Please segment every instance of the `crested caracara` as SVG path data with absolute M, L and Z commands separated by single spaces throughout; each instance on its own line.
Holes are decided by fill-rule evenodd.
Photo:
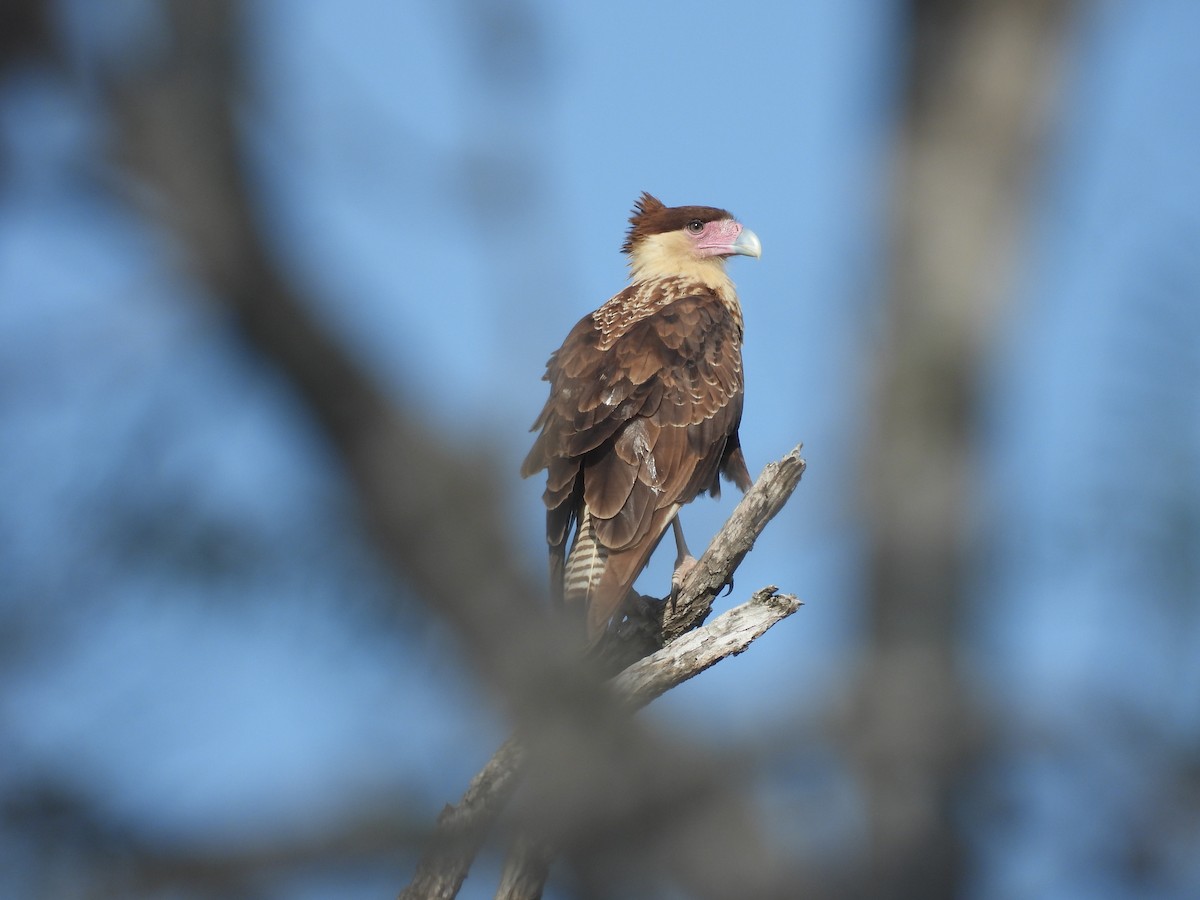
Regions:
M 646 192 L 636 203 L 622 251 L 628 256 L 631 283 L 575 326 L 548 362 L 549 398 L 531 430 L 541 430 L 521 469 L 523 477 L 547 469 L 545 499 L 552 596 L 586 615 L 588 638 L 594 642 L 601 637 L 668 527 L 674 525 L 678 552 L 672 597 L 690 560 L 676 516 L 681 506 L 706 491 L 717 497 L 721 473 L 744 491 L 752 484 L 737 436 L 743 403 L 742 310 L 724 263 L 732 255 L 760 256 L 759 238 L 722 209 L 701 206 L 667 207 Z

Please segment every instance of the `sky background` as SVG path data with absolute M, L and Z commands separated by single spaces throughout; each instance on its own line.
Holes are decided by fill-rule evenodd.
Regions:
M 484 443 L 501 455 L 513 527 L 535 573 L 544 566 L 540 486 L 516 475 L 545 392 L 543 363 L 574 322 L 622 287 L 624 221 L 637 194 L 729 208 L 763 240 L 763 258 L 731 262 L 745 310 L 747 390 L 742 439 L 752 473 L 803 441 L 809 469 L 797 494 L 742 567 L 729 606 L 765 583 L 799 595 L 808 605 L 752 648 L 669 695 L 650 714 L 733 744 L 828 713 L 861 639 L 862 510 L 858 484 L 873 349 L 881 336 L 891 128 L 897 114 L 901 8 L 893 2 L 719 4 L 496 5 L 268 0 L 245 5 L 252 91 L 240 113 L 271 248 L 317 301 L 319 315 L 387 387 L 464 444 Z M 222 311 L 196 290 L 173 239 L 99 189 L 109 124 L 61 77 L 31 68 L 0 81 L 0 609 L 5 634 L 0 698 L 0 794 L 38 783 L 65 784 L 132 830 L 187 847 L 276 840 L 374 805 L 404 804 L 419 819 L 456 797 L 506 729 L 464 676 L 451 637 L 413 604 L 402 628 L 371 628 L 392 589 L 366 543 L 332 454 L 282 379 L 249 352 Z M 1011 729 L 1012 754 L 993 774 L 1011 824 L 975 832 L 975 897 L 1184 897 L 1200 891 L 1200 857 L 1184 838 L 1151 849 L 1169 862 L 1152 888 L 1129 882 L 1112 848 L 1161 808 L 1159 768 L 1197 763 L 1200 737 L 1200 176 L 1198 5 L 1186 0 L 1089 4 L 1073 28 L 1052 127 L 1037 168 L 1015 274 L 985 360 L 975 514 L 982 539 L 962 647 L 980 689 Z M 160 27 L 152 3 L 59 4 L 71 71 L 85 84 L 99 66 L 147 52 Z M 829 810 L 828 832 L 805 841 L 854 844 L 861 823 L 833 767 L 804 783 Z M 393 871 L 278 886 L 278 896 L 381 896 L 400 885 Z M 685 520 L 694 549 L 719 527 L 735 499 L 689 507 Z M 0 851 L 0 895 L 22 889 L 20 835 Z M 666 582 L 666 560 L 654 564 L 642 586 Z M 1197 822 L 1169 831 L 1200 840 Z M 473 878 L 463 897 L 489 895 Z M 786 830 L 786 801 L 771 806 Z

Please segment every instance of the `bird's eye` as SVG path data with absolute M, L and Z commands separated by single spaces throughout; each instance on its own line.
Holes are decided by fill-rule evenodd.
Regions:
M 694 234 L 698 234 L 702 232 L 704 228 L 704 223 L 699 220 L 692 220 L 686 226 L 688 231 Z

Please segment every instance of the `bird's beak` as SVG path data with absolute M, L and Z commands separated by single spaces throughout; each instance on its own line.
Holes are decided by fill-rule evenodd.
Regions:
M 743 227 L 735 240 L 730 246 L 731 254 L 745 255 L 757 258 L 761 257 L 761 244 L 757 235 L 750 229 Z

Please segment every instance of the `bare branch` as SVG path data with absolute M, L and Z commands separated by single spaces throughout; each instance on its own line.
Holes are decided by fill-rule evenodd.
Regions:
M 772 626 L 797 611 L 802 604 L 794 595 L 778 594 L 774 585 L 758 590 L 748 601 L 721 615 L 711 623 L 680 638 L 668 646 L 630 666 L 610 682 L 617 703 L 634 711 L 727 657 L 739 654 Z M 401 900 L 455 897 L 490 826 L 511 795 L 525 761 L 525 749 L 516 735 L 508 739 L 474 778 L 458 805 L 445 807 L 438 820 L 430 848 L 421 859 L 414 880 L 400 894 Z
M 727 657 L 739 654 L 777 622 L 797 611 L 802 604 L 794 595 L 778 594 L 774 585 L 759 590 L 745 603 L 723 614 L 711 623 L 682 636 L 660 651 L 633 664 L 611 682 L 620 700 L 634 711 Z M 516 841 L 504 868 L 496 900 L 538 900 L 555 854 L 552 845 L 521 836 Z
M 796 612 L 802 604 L 795 596 L 777 593 L 775 585 L 757 590 L 748 601 L 724 613 L 708 625 L 694 630 L 678 638 L 658 652 L 633 664 L 613 680 L 613 687 L 630 708 L 637 709 L 727 657 L 740 654 L 756 639 L 778 622 Z
M 726 657 L 740 653 L 773 625 L 795 612 L 801 604 L 794 596 L 777 594 L 773 585 L 756 592 L 749 601 L 721 615 L 710 624 L 679 637 L 661 649 L 629 666 L 609 683 L 616 704 L 634 711 Z M 491 824 L 510 796 L 526 756 L 521 744 L 515 736 L 507 741 L 474 779 L 458 806 L 448 806 L 439 818 L 429 850 L 423 855 L 412 883 L 399 895 L 404 900 L 420 898 L 451 898 L 456 895 Z M 768 465 L 703 554 L 684 585 L 672 621 L 677 629 L 684 621 L 699 623 L 710 611 L 714 597 L 727 584 L 760 533 L 791 496 L 805 469 L 799 446 L 781 460 Z M 512 862 L 504 881 L 527 886 L 530 882 L 519 861 Z M 519 852 L 532 865 L 543 868 L 544 852 Z
M 733 574 L 769 521 L 782 509 L 803 476 L 807 464 L 801 456 L 802 443 L 780 460 L 767 465 L 757 481 L 746 494 L 685 580 L 675 610 L 666 612 L 662 631 L 664 642 L 669 642 L 703 622 L 710 612 L 715 598 L 725 586 L 732 583 Z
M 119 125 L 119 152 L 128 169 L 157 193 L 154 210 L 183 242 L 193 275 L 230 311 L 243 336 L 289 380 L 342 460 L 373 540 L 387 563 L 438 615 L 451 623 L 466 649 L 464 656 L 512 703 L 537 694 L 527 688 L 545 679 L 534 665 L 561 641 L 542 609 L 540 584 L 521 567 L 497 485 L 505 484 L 484 447 L 474 455 L 445 440 L 395 391 L 384 391 L 356 358 L 331 335 L 313 310 L 318 306 L 281 268 L 268 246 L 253 199 L 257 193 L 240 140 L 236 107 L 253 93 L 246 81 L 237 26 L 238 6 L 226 0 L 200 4 L 175 1 L 164 5 L 173 36 L 168 51 L 109 74 L 105 97 Z

